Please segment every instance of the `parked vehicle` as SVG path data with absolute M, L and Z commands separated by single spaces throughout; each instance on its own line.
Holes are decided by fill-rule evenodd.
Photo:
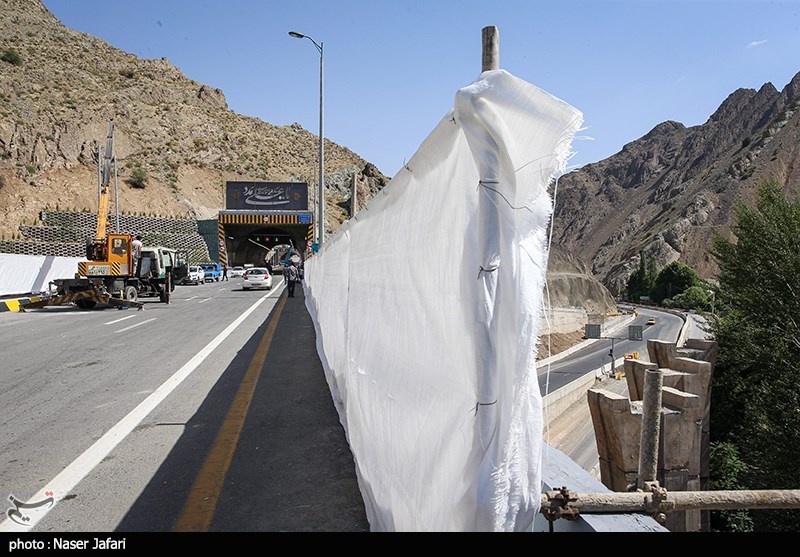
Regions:
M 199 265 L 193 265 L 189 267 L 187 277 L 184 279 L 183 284 L 193 284 L 195 285 L 204 283 L 205 277 L 205 271 Z
M 204 271 L 204 282 L 219 282 L 222 276 L 222 267 L 220 263 L 203 263 L 199 265 Z
M 170 294 L 174 289 L 176 284 L 180 283 L 186 278 L 188 266 L 187 259 L 188 253 L 184 250 L 177 250 L 161 246 L 142 247 L 142 256 L 136 288 L 138 297 L 159 297 L 161 302 L 170 303 Z M 125 299 L 135 299 L 132 293 L 126 288 Z
M 230 276 L 231 278 L 236 277 L 241 277 L 244 275 L 245 271 L 244 267 L 240 266 L 234 266 L 230 272 Z
M 267 268 L 263 267 L 255 267 L 247 269 L 247 270 L 242 277 L 242 289 L 247 290 L 261 288 L 272 289 L 273 280 L 272 276 Z

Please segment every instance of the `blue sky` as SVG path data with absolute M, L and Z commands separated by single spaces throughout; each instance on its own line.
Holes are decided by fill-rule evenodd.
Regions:
M 481 28 L 492 24 L 500 30 L 500 67 L 575 106 L 584 113 L 586 129 L 573 142 L 572 168 L 604 159 L 667 119 L 689 126 L 703 124 L 729 94 L 739 88 L 757 88 L 769 81 L 780 91 L 800 70 L 800 0 L 591 0 L 482 0 L 42 0 L 49 10 L 68 27 L 102 38 L 114 46 L 144 58 L 167 58 L 190 78 L 224 90 L 230 109 L 280 126 L 297 122 L 315 134 L 319 131 L 319 53 L 309 40 L 290 38 L 289 30 L 309 35 L 324 46 L 324 137 L 356 152 L 391 178 L 452 106 L 455 92 L 481 74 Z

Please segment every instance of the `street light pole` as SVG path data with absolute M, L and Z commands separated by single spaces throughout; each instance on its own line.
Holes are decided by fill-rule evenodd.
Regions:
M 318 249 L 321 249 L 324 241 L 324 202 L 325 198 L 324 193 L 324 84 L 324 43 L 318 43 L 311 37 L 290 30 L 289 35 L 295 38 L 301 39 L 305 38 L 310 40 L 318 50 L 320 55 L 320 92 L 319 97 L 320 101 L 319 116 L 319 181 L 318 204 L 318 230 L 317 235 Z

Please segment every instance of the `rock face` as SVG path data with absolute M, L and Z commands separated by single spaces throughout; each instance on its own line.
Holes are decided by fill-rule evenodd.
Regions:
M 225 180 L 306 181 L 310 186 L 310 203 L 315 203 L 318 137 L 297 124 L 279 127 L 229 110 L 223 91 L 191 80 L 166 59 L 145 60 L 115 48 L 101 40 L 65 27 L 37 0 L 4 0 L 0 18 L 0 130 L 0 236 L 14 235 L 19 225 L 30 223 L 44 206 L 82 210 L 96 207 L 96 165 L 98 146 L 105 146 L 109 118 L 114 118 L 114 152 L 119 164 L 120 210 L 133 213 L 157 213 L 165 216 L 209 218 L 222 206 Z M 332 231 L 343 219 L 337 186 L 364 170 L 368 162 L 349 150 L 326 140 L 326 189 L 332 194 L 326 198 L 326 229 Z M 362 180 L 370 191 L 377 191 L 387 179 L 371 164 Z M 134 169 L 143 169 L 147 177 L 144 188 L 135 188 L 129 182 Z
M 794 197 L 800 188 L 800 79 L 800 73 L 780 92 L 769 82 L 758 90 L 740 89 L 731 94 L 704 124 L 688 128 L 677 122 L 662 122 L 644 136 L 624 146 L 622 151 L 600 162 L 587 165 L 560 178 L 553 238 L 591 267 L 592 272 L 615 294 L 621 293 L 630 274 L 639 267 L 640 252 L 656 258 L 659 269 L 676 260 L 691 265 L 703 278 L 714 279 L 717 268 L 708 250 L 715 232 L 729 236 L 735 202 L 752 202 L 759 181 L 766 178 L 776 178 Z
M 589 268 L 582 262 L 558 245 L 553 245 L 548 260 L 547 284 L 549 291 L 550 305 L 555 308 L 581 308 L 588 314 L 604 315 L 616 309 L 616 302 L 607 289 L 598 281 L 594 278 Z M 581 329 L 586 320 L 580 322 L 576 330 Z

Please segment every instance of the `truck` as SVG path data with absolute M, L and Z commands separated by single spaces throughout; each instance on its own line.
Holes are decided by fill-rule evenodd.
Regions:
M 222 276 L 222 267 L 220 263 L 201 263 L 200 266 L 204 271 L 204 282 L 219 282 Z
M 290 244 L 282 244 L 274 247 L 266 254 L 265 259 L 266 265 L 271 274 L 281 272 L 293 262 L 300 263 L 301 259 L 299 254 L 295 248 Z
M 143 304 L 137 300 L 141 296 L 159 296 L 161 302 L 169 303 L 171 293 L 175 285 L 188 273 L 187 252 L 159 246 L 142 249 L 138 274 L 135 270 L 136 261 L 133 256 L 133 234 L 117 231 L 109 232 L 108 216 L 112 162 L 113 134 L 113 118 L 109 122 L 98 201 L 97 222 L 94 237 L 86 242 L 86 261 L 80 261 L 74 278 L 57 279 L 50 282 L 49 291 L 40 301 L 26 305 L 27 308 L 75 303 L 80 309 L 93 309 L 98 303 L 122 307 L 136 307 L 142 310 Z
M 110 276 L 107 269 L 99 269 L 96 262 L 79 262 L 79 277 L 64 279 L 56 279 L 50 282 L 50 294 L 36 304 L 28 304 L 27 308 L 72 303 L 82 309 L 93 309 L 98 303 L 116 306 L 142 308 L 143 304 L 139 301 L 139 297 L 158 297 L 161 303 L 170 303 L 171 294 L 177 284 L 183 281 L 188 272 L 187 252 L 161 246 L 143 247 L 138 276 Z
M 188 274 L 188 253 L 184 250 L 178 250 L 161 246 L 143 247 L 138 277 L 130 284 L 136 287 L 136 297 L 159 297 L 160 301 L 166 303 L 170 303 L 170 293 L 174 291 L 175 285 L 183 282 Z M 134 296 L 131 291 L 129 296 Z

